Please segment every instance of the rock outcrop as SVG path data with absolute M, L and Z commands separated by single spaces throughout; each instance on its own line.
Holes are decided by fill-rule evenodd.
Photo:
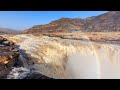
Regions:
M 54 79 L 52 78 L 51 78 L 42 74 L 35 72 L 31 72 L 29 73 L 23 78 L 21 79 Z
M 0 36 L 0 77 L 7 75 L 7 74 L 11 68 L 13 66 L 14 66 L 15 63 L 19 56 L 19 52 L 15 45 L 14 44 L 14 43 L 7 41 L 8 40 Z

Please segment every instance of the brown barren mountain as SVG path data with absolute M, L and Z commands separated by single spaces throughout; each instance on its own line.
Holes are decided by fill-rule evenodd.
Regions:
M 120 31 L 120 11 L 110 11 L 108 12 L 97 16 L 93 16 L 85 19 L 76 18 L 74 19 L 66 18 L 62 18 L 58 20 L 52 21 L 51 23 L 43 25 L 39 25 L 33 26 L 33 27 L 29 29 L 24 31 L 24 33 L 48 33 L 53 32 L 51 33 L 55 32 L 53 33 L 58 32 L 65 32 L 69 33 L 74 32 L 82 32 L 80 31 L 85 32 L 115 32 Z

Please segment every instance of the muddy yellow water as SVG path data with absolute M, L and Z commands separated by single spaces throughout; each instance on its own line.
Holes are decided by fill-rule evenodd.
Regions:
M 115 43 L 101 43 L 86 41 L 77 40 L 63 39 L 54 37 L 42 36 L 34 36 L 30 34 L 31 35 L 17 35 L 7 38 L 10 40 L 16 43 L 19 47 L 23 53 L 22 57 L 24 57 L 26 54 L 28 58 L 27 57 L 26 61 L 30 67 L 37 69 L 39 72 L 51 77 L 55 78 L 64 79 L 70 79 L 68 78 L 77 79 L 106 79 L 110 78 L 112 79 L 116 78 L 120 78 L 120 45 Z M 34 64 L 32 63 L 30 62 L 34 62 Z M 25 60 L 25 59 L 26 58 L 22 59 Z

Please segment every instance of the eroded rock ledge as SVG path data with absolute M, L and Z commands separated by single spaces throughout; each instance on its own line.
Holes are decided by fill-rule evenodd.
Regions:
M 8 74 L 10 70 L 14 65 L 19 56 L 19 51 L 16 47 L 14 43 L 10 42 L 6 39 L 1 36 L 0 37 L 0 77 L 2 77 L 6 75 L 7 75 L 7 72 Z
M 35 70 L 32 70 L 32 71 L 28 69 L 28 70 L 27 72 L 19 67 L 16 66 L 16 63 L 18 63 L 20 59 L 20 51 L 13 42 L 10 41 L 5 38 L 4 39 L 1 35 L 0 38 L 0 79 L 53 79 L 48 77 L 44 75 L 43 75 L 40 73 L 35 72 Z M 16 74 L 21 74 L 19 75 L 21 76 L 17 75 L 17 76 L 16 78 Z M 24 67 L 23 65 L 22 67 Z

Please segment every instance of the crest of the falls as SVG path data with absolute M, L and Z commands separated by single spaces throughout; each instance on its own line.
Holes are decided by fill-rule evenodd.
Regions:
M 21 35 L 16 35 L 8 38 L 11 40 L 16 43 L 19 47 L 22 52 L 23 50 L 23 58 L 24 58 L 28 61 L 26 61 L 29 65 L 31 67 L 48 76 L 55 78 L 99 78 L 120 78 L 120 47 L 118 44 L 106 43 L 100 43 L 87 41 L 77 40 L 63 39 L 54 37 L 42 36 L 35 36 L 30 34 L 26 35 L 25 34 Z

